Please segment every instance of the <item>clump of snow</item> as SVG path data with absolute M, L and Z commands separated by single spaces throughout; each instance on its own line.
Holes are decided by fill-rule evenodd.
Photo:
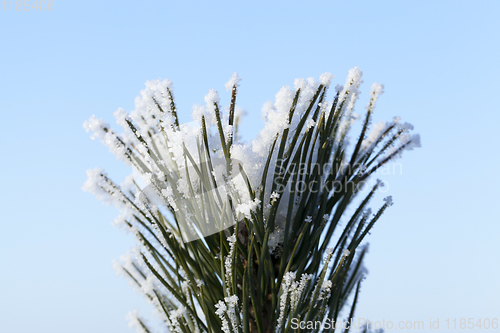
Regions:
M 250 201 L 246 203 L 242 203 L 237 206 L 236 208 L 236 212 L 241 214 L 248 218 L 251 218 L 251 211 L 254 211 L 260 204 L 260 200 L 256 198 L 252 201 Z
M 252 151 L 259 156 L 263 157 L 267 157 L 271 145 L 277 135 L 283 132 L 283 130 L 289 127 L 288 115 L 294 98 L 294 93 L 290 87 L 282 87 L 276 96 L 276 100 L 273 108 L 268 108 L 264 111 L 266 118 L 266 122 L 264 127 L 258 134 L 256 139 L 252 141 Z
M 320 81 L 325 87 L 329 87 L 331 83 L 331 82 L 334 77 L 331 73 L 327 72 L 326 72 L 321 75 L 320 76 Z
M 215 112 L 215 108 L 217 104 L 217 107 L 220 101 L 220 98 L 218 94 L 218 92 L 213 89 L 210 89 L 204 99 L 207 105 L 207 109 L 211 112 Z
M 277 200 L 279 199 L 280 195 L 280 194 L 275 191 L 273 191 L 270 196 L 270 202 L 272 206 L 276 201 Z
M 105 128 L 106 129 L 107 129 L 111 126 L 102 119 L 98 119 L 95 115 L 92 115 L 91 118 L 83 123 L 83 126 L 87 133 L 88 132 L 92 132 L 91 139 L 95 139 L 97 138 L 103 141 L 106 134 Z
M 172 91 L 172 82 L 166 78 L 165 80 L 158 79 L 145 82 L 146 89 L 141 90 L 140 95 L 136 98 L 135 103 L 136 110 L 147 111 L 153 112 L 157 115 L 160 111 L 154 101 L 156 101 L 161 108 L 165 111 L 169 111 L 168 90 Z
M 83 190 L 92 194 L 96 195 L 99 200 L 102 200 L 105 195 L 109 194 L 103 189 L 107 186 L 105 182 L 102 177 L 107 175 L 103 169 L 95 168 L 94 169 L 90 169 L 86 171 L 87 179 L 82 187 Z
M 197 122 L 201 122 L 202 117 L 205 116 L 206 112 L 205 107 L 204 107 L 200 105 L 194 105 L 192 108 L 192 114 L 191 112 L 192 118 L 193 120 Z
M 303 78 L 296 78 L 294 82 L 294 86 L 297 91 L 299 89 L 304 90 L 307 86 L 307 81 Z
M 232 90 L 234 86 L 238 87 L 240 85 L 238 84 L 241 80 L 238 74 L 237 73 L 233 73 L 231 77 L 227 83 L 226 82 L 225 87 L 226 91 L 228 91 Z
M 126 122 L 126 120 L 129 120 L 130 122 L 129 116 L 125 110 L 121 108 L 118 108 L 113 114 L 114 118 L 115 117 L 117 124 L 126 129 L 128 126 Z
M 325 281 L 324 280 L 321 286 L 320 293 L 317 301 L 324 300 L 322 299 L 327 300 L 330 298 L 331 294 L 332 281 L 328 280 Z
M 138 130 L 142 136 L 146 137 L 149 131 L 158 131 L 159 120 L 164 127 L 170 127 L 174 122 L 172 114 L 169 92 L 173 95 L 173 90 L 172 83 L 169 79 L 162 80 L 158 79 L 145 82 L 146 88 L 142 90 L 139 95 L 135 100 L 135 109 L 130 113 L 130 117 L 136 125 Z
M 316 122 L 311 118 L 309 118 L 306 122 L 305 126 L 306 128 L 307 129 L 308 129 L 315 126 Z

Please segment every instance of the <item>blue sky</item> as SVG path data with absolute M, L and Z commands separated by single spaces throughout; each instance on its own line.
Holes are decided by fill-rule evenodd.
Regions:
M 242 131 L 244 138 L 252 139 L 261 127 L 260 111 L 263 103 L 272 99 L 282 85 L 292 85 L 295 77 L 317 77 L 327 70 L 336 76 L 334 84 L 343 83 L 348 70 L 357 65 L 365 72 L 358 112 L 362 112 L 371 82 L 384 83 L 386 92 L 378 102 L 374 120 L 388 120 L 397 115 L 412 123 L 422 138 L 422 148 L 408 153 L 402 158 L 403 174 L 385 177 L 395 203 L 371 233 L 367 266 L 370 272 L 363 286 L 357 315 L 371 320 L 416 321 L 440 318 L 440 328 L 445 332 L 445 318 L 494 318 L 499 316 L 500 230 L 497 209 L 500 161 L 497 137 L 500 120 L 498 101 L 500 5 L 497 1 L 247 1 L 118 1 L 54 1 L 54 11 L 3 11 L 0 3 L 0 185 L 0 321 L 3 332 L 104 332 L 131 332 L 124 319 L 127 312 L 137 307 L 149 315 L 148 305 L 111 269 L 111 261 L 127 251 L 133 240 L 109 224 L 118 213 L 81 190 L 86 168 L 103 167 L 118 182 L 130 171 L 85 132 L 81 124 L 93 114 L 112 122 L 112 112 L 120 107 L 130 110 L 146 79 L 171 78 L 183 122 L 189 121 L 192 104 L 201 104 L 209 88 L 218 89 L 226 105 L 230 99 L 223 86 L 234 71 L 242 77 L 238 104 L 248 112 Z

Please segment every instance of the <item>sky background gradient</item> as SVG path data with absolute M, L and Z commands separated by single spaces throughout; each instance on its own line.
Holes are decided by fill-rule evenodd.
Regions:
M 363 113 L 372 81 L 384 83 L 386 93 L 379 98 L 373 121 L 390 120 L 394 115 L 412 123 L 422 139 L 422 148 L 404 154 L 402 174 L 378 176 L 388 182 L 387 193 L 379 195 L 372 205 L 375 209 L 386 194 L 393 196 L 395 203 L 380 220 L 369 237 L 370 251 L 365 263 L 370 273 L 362 286 L 357 316 L 375 321 L 425 321 L 440 319 L 440 331 L 447 331 L 445 319 L 500 318 L 500 224 L 497 204 L 500 198 L 499 115 L 500 1 L 390 1 L 386 0 L 318 1 L 54 1 L 54 11 L 19 11 L 0 8 L 0 186 L 0 332 L 30 333 L 131 332 L 124 319 L 127 312 L 137 307 L 147 317 L 152 312 L 146 301 L 113 272 L 111 262 L 126 252 L 134 240 L 109 224 L 119 214 L 115 208 L 104 206 L 91 195 L 81 190 L 87 168 L 102 167 L 119 183 L 130 171 L 96 141 L 91 141 L 81 124 L 93 114 L 113 123 L 112 112 L 121 106 L 129 112 L 145 81 L 158 78 L 171 78 L 182 122 L 190 121 L 191 106 L 202 103 L 209 88 L 217 89 L 225 106 L 231 97 L 223 85 L 235 71 L 242 77 L 237 104 L 248 112 L 242 126 L 243 139 L 251 140 L 262 126 L 261 106 L 275 95 L 282 85 L 292 85 L 296 77 L 316 77 L 327 71 L 336 76 L 332 84 L 343 84 L 349 69 L 358 65 L 365 75 L 356 111 Z

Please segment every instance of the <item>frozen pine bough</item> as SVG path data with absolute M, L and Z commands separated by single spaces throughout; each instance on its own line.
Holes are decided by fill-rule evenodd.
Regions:
M 180 124 L 171 82 L 167 80 L 148 81 L 135 102 L 135 110 L 129 113 L 119 108 L 113 115 L 123 130 L 119 134 L 103 121 L 93 116 L 83 125 L 134 172 L 119 186 L 101 169 L 89 170 L 84 188 L 105 202 L 116 205 L 122 212 L 114 223 L 135 235 L 138 245 L 115 265 L 155 307 L 163 323 L 172 332 L 260 332 L 292 332 L 292 319 L 320 321 L 326 318 L 348 320 L 353 317 L 361 282 L 365 272 L 362 262 L 368 248 L 361 243 L 384 211 L 393 204 L 392 197 L 384 198 L 384 204 L 373 214 L 368 205 L 381 186 L 381 181 L 367 182 L 375 172 L 405 151 L 420 146 L 419 136 L 411 133 L 413 126 L 396 117 L 391 121 L 371 124 L 376 102 L 383 91 L 383 85 L 373 84 L 365 114 L 361 117 L 354 112 L 363 73 L 356 67 L 349 71 L 345 84 L 335 86 L 331 99 L 327 97 L 333 77 L 330 73 L 321 74 L 319 82 L 312 79 L 296 79 L 294 88 L 284 87 L 278 92 L 274 103 L 266 103 L 263 110 L 266 123 L 253 142 L 239 141 L 238 126 L 243 111 L 235 105 L 240 79 L 235 73 L 225 85 L 230 94 L 228 107 L 223 107 L 218 93 L 211 89 L 205 97 L 206 105 L 193 107 L 193 122 Z M 143 332 L 152 332 L 136 312 L 128 316 L 132 326 Z M 360 121 L 360 133 L 353 139 L 349 134 L 356 119 Z M 320 332 L 325 330 L 318 327 L 304 331 Z

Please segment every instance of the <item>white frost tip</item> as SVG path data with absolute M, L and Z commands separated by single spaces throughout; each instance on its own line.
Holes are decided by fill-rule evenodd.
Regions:
M 305 222 L 309 223 L 312 222 L 312 216 L 307 216 L 305 220 Z
M 323 73 L 320 77 L 320 82 L 326 87 L 328 87 L 331 83 L 331 82 L 334 77 L 331 73 L 327 72 L 325 73 Z
M 353 84 L 358 83 L 359 83 L 363 74 L 359 67 L 357 66 L 355 66 L 355 67 L 349 70 L 348 72 L 347 81 L 345 82 Z
M 270 199 L 274 201 L 275 200 L 279 198 L 280 196 L 280 194 L 274 191 L 273 191 L 271 195 L 270 194 Z
M 103 182 L 103 176 L 107 176 L 103 169 L 95 168 L 94 169 L 90 169 L 86 171 L 87 179 L 81 188 L 85 191 L 103 197 L 108 193 L 102 188 Z
M 350 251 L 347 249 L 346 248 L 343 252 L 344 257 L 345 256 L 349 256 L 350 255 Z
M 129 118 L 127 113 L 121 108 L 118 108 L 113 114 L 114 118 L 115 117 L 117 124 L 125 128 L 128 128 L 128 126 L 126 122 Z
M 108 124 L 101 119 L 99 119 L 93 115 L 92 114 L 91 118 L 83 123 L 83 126 L 87 133 L 88 132 L 93 132 L 92 136 L 91 134 L 91 139 L 93 139 L 97 138 L 101 140 L 103 140 L 106 134 L 105 128 L 109 128 L 109 124 Z
M 392 196 L 389 196 L 383 199 L 386 203 L 388 206 L 392 206 L 393 205 L 393 201 Z
M 227 83 L 226 82 L 225 87 L 226 91 L 231 91 L 234 86 L 238 87 L 240 85 L 238 84 L 241 80 L 238 75 L 237 73 L 233 73 L 231 77 Z
M 213 109 L 214 108 L 214 104 L 218 104 L 220 102 L 220 98 L 218 94 L 214 89 L 210 89 L 208 93 L 205 97 L 204 99 L 209 109 Z
M 231 295 L 233 296 L 226 297 L 225 300 L 227 304 L 236 305 L 239 299 L 237 295 Z
M 373 93 L 373 94 L 380 95 L 384 93 L 384 85 L 382 84 L 377 83 L 373 83 L 371 89 Z
M 307 129 L 308 129 L 315 126 L 316 122 L 311 118 L 309 118 L 306 123 L 305 125 Z
M 192 119 L 197 122 L 201 122 L 202 116 L 204 116 L 206 112 L 206 110 L 204 106 L 198 105 L 194 105 L 192 109 Z
M 296 78 L 294 82 L 294 86 L 296 90 L 300 89 L 302 90 L 306 89 L 307 85 L 307 81 L 303 78 Z

